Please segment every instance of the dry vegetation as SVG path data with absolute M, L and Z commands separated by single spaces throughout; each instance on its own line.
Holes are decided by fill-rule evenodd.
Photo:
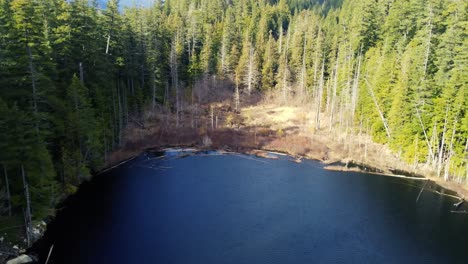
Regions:
M 330 165 L 327 169 L 355 171 L 374 171 L 386 174 L 392 174 L 403 172 L 413 175 L 423 175 L 433 181 L 449 189 L 456 191 L 461 197 L 468 197 L 468 191 L 461 185 L 451 182 L 446 182 L 441 179 L 421 165 L 415 166 L 403 162 L 384 145 L 374 143 L 369 136 L 359 131 L 351 131 L 345 132 L 339 127 L 330 127 L 325 116 L 321 116 L 321 129 L 317 130 L 314 111 L 305 106 L 304 102 L 289 100 L 287 106 L 275 95 L 262 96 L 258 95 L 251 96 L 249 101 L 242 101 L 240 111 L 235 111 L 232 94 L 228 88 L 221 93 L 217 92 L 217 96 L 213 96 L 209 89 L 194 91 L 191 99 L 199 102 L 192 105 L 187 104 L 179 119 L 179 127 L 176 123 L 176 117 L 174 113 L 163 107 L 148 110 L 146 115 L 140 120 L 135 120 L 129 124 L 124 135 L 123 146 L 111 154 L 106 165 L 111 165 L 136 155 L 147 149 L 166 147 L 196 147 L 202 149 L 218 149 L 263 155 L 259 150 L 275 151 L 289 154 L 293 156 L 319 160 Z M 351 163 L 359 166 L 348 167 Z

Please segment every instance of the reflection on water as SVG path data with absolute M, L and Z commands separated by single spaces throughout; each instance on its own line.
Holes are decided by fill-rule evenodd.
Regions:
M 79 193 L 66 201 L 66 208 L 58 213 L 57 219 L 50 225 L 45 237 L 36 247 L 44 260 L 51 244 L 55 244 L 50 263 L 266 263 L 466 263 L 468 259 L 467 243 L 468 231 L 468 220 L 464 215 L 452 213 L 454 200 L 425 191 L 416 203 L 422 182 L 374 175 L 325 171 L 319 162 L 305 161 L 299 164 L 290 161 L 291 157 L 281 156 L 278 161 L 237 154 L 220 155 L 215 152 L 198 153 L 192 150 L 143 155 L 131 162 L 97 177 L 81 187 Z

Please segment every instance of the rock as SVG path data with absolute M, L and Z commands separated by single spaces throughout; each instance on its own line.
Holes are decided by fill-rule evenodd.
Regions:
M 32 234 L 38 236 L 36 235 L 40 235 L 41 234 L 41 230 L 40 232 L 39 228 L 34 228 L 33 226 L 32 230 Z
M 0 243 L 3 243 L 4 239 L 3 235 L 1 238 L 0 236 Z
M 15 244 L 12 248 L 15 250 L 19 250 L 19 247 L 16 245 Z
M 33 260 L 30 256 L 26 255 L 21 255 L 18 257 L 10 260 L 5 264 L 19 264 L 32 263 L 33 261 Z

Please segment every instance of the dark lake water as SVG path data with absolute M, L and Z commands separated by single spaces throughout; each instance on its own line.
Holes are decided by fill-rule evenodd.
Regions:
M 97 176 L 90 182 L 82 185 L 78 193 L 65 201 L 55 220 L 49 226 L 46 235 L 33 249 L 39 252 L 43 264 L 52 243 L 54 247 L 49 263 L 126 263 L 237 263 L 468 263 L 468 215 L 450 213 L 456 200 L 425 191 L 416 204 L 416 199 L 424 181 L 419 181 L 358 173 L 325 171 L 319 162 L 305 161 L 299 164 L 291 162 L 289 157 L 282 157 L 278 160 L 269 160 L 246 155 L 194 155 L 178 157 L 172 152 L 163 157 L 147 153 L 117 168 Z

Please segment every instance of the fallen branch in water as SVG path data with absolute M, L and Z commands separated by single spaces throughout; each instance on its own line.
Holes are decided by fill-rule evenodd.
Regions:
M 454 205 L 458 210 L 459 205 L 460 207 L 462 203 L 463 205 L 464 201 L 462 198 L 460 201 L 454 204 Z
M 269 162 L 253 158 L 240 154 L 234 154 L 232 155 L 247 159 L 255 161 L 260 162 L 267 164 L 269 164 Z
M 462 214 L 468 214 L 468 211 L 464 210 L 465 211 L 451 211 L 451 213 Z
M 137 156 L 131 158 L 120 162 L 120 163 L 117 164 L 104 169 L 100 171 L 100 173 L 104 173 L 117 167 L 126 163 L 135 159 L 140 156 L 137 155 Z
M 137 165 L 133 167 L 140 168 L 155 170 L 165 170 L 170 169 L 173 167 L 168 167 L 160 166 L 162 167 L 157 167 L 145 166 Z
M 421 195 L 424 190 L 425 187 L 429 181 L 426 181 L 422 188 L 421 187 L 421 191 L 419 193 L 417 197 L 416 202 L 417 203 Z
M 446 194 L 442 193 L 438 191 L 433 191 L 433 192 L 443 196 L 445 196 L 460 200 L 460 201 L 464 200 L 462 198 L 454 195 Z
M 391 174 L 381 173 L 365 172 L 368 173 L 373 174 L 386 176 L 391 177 L 401 178 L 408 179 L 416 180 L 427 181 L 431 181 L 427 178 L 419 177 L 415 177 L 400 175 Z
M 51 246 L 46 260 L 45 264 L 48 264 L 52 251 L 54 247 L 54 244 L 51 245 L 53 246 Z
M 408 179 L 424 181 L 431 181 L 427 178 L 421 177 L 414 177 L 401 175 L 384 173 L 374 172 L 365 171 L 357 167 L 336 166 L 328 166 L 324 167 L 324 169 L 332 171 L 340 171 L 359 172 L 371 174 L 391 177 Z
M 430 185 L 428 189 L 424 189 L 424 191 L 428 191 L 442 196 L 446 196 L 451 198 L 459 200 L 460 201 L 453 205 L 457 205 L 459 204 L 461 205 L 464 201 L 464 199 L 460 197 L 453 195 L 442 193 L 436 190 L 431 189 L 431 187 Z M 393 184 L 397 184 L 407 186 L 414 188 L 418 188 L 419 190 L 419 186 L 418 186 L 411 184 L 399 182 L 392 182 Z M 430 182 L 432 181 L 427 181 Z

